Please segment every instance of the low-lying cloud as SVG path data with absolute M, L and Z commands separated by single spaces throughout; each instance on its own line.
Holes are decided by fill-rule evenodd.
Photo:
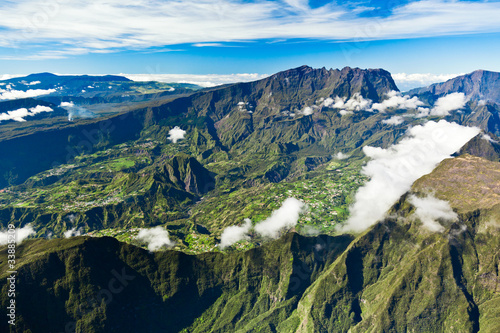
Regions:
M 342 109 L 348 111 L 361 111 L 370 109 L 372 102 L 370 99 L 366 99 L 359 93 L 355 93 L 348 101 L 346 97 L 342 97 L 336 96 L 332 106 L 329 99 L 325 100 L 325 102 L 328 101 L 329 105 L 333 108 Z
M 223 249 L 238 242 L 242 240 L 248 239 L 250 238 L 248 234 L 252 226 L 252 223 L 250 219 L 245 219 L 245 223 L 241 226 L 232 226 L 225 228 L 221 236 L 220 248 Z
M 467 99 L 464 93 L 459 92 L 455 92 L 444 96 L 440 98 L 435 102 L 434 106 L 430 112 L 431 115 L 440 116 L 447 116 L 452 111 L 461 109 L 467 104 Z
M 32 226 L 31 225 L 27 225 L 22 228 L 10 229 L 16 231 L 12 232 L 8 232 L 10 230 L 0 231 L 0 245 L 5 245 L 9 243 L 9 235 L 15 234 L 16 243 L 18 244 L 22 243 L 23 240 L 36 233 Z
M 382 123 L 389 125 L 399 125 L 403 123 L 404 122 L 404 118 L 401 116 L 392 116 L 391 118 L 382 120 Z
M 410 189 L 414 181 L 424 175 L 429 173 L 444 159 L 449 157 L 480 132 L 480 128 L 472 127 L 467 127 L 442 120 L 438 122 L 430 121 L 423 125 L 416 126 L 408 130 L 406 137 L 396 144 L 387 149 L 365 146 L 363 152 L 372 159 L 362 168 L 362 173 L 370 177 L 369 182 L 358 190 L 355 196 L 355 202 L 350 208 L 351 216 L 340 230 L 347 231 L 361 232 L 382 219 L 391 206 L 406 192 Z
M 287 198 L 283 203 L 281 207 L 273 212 L 271 216 L 265 220 L 257 224 L 254 229 L 258 233 L 263 236 L 273 238 L 278 238 L 282 230 L 288 228 L 292 228 L 297 224 L 300 214 L 303 210 L 305 206 L 304 202 L 300 200 L 293 198 Z
M 174 143 L 177 143 L 178 140 L 184 139 L 186 132 L 186 131 L 181 129 L 179 126 L 176 126 L 170 130 L 168 139 Z
M 144 242 L 148 244 L 148 251 L 154 251 L 158 250 L 163 247 L 172 247 L 176 242 L 171 241 L 167 230 L 160 226 L 149 229 L 144 229 L 140 230 L 140 231 L 136 237 L 136 239 Z
M 386 98 L 379 103 L 373 103 L 373 101 L 365 98 L 359 93 L 354 94 L 350 99 L 343 97 L 335 96 L 334 98 L 330 97 L 327 98 L 322 101 L 321 106 L 340 109 L 342 115 L 359 111 L 364 111 L 385 113 L 388 109 L 397 110 L 402 110 L 417 109 L 425 104 L 417 96 L 411 97 L 407 96 L 395 91 L 391 91 L 386 94 Z
M 342 116 L 350 115 L 354 113 L 353 111 L 341 110 L 340 109 L 339 114 Z
M 500 142 L 492 139 L 494 138 L 491 138 L 491 136 L 487 134 L 483 134 L 482 137 L 482 139 L 487 141 L 491 143 L 498 143 Z
M 0 122 L 2 121 L 13 120 L 19 122 L 24 122 L 26 121 L 25 117 L 33 116 L 39 113 L 44 112 L 51 112 L 54 110 L 51 108 L 46 106 L 38 105 L 36 107 L 28 108 L 30 109 L 25 108 L 21 108 L 16 110 L 10 111 L 6 113 L 1 113 L 0 116 Z
M 415 96 L 411 98 L 408 96 L 404 96 L 400 93 L 396 91 L 391 91 L 385 95 L 389 98 L 384 100 L 380 103 L 375 103 L 372 105 L 372 109 L 384 113 L 388 109 L 416 109 L 420 106 L 425 105 L 419 98 Z
M 308 106 L 307 105 L 304 109 L 299 112 L 301 114 L 305 116 L 307 116 L 313 114 L 313 108 Z
M 11 100 L 25 98 L 29 98 L 38 96 L 45 95 L 52 93 L 56 91 L 55 89 L 49 89 L 45 90 L 41 89 L 30 89 L 25 91 L 9 89 L 4 89 L 0 88 L 0 100 Z
M 348 154 L 342 153 L 344 152 L 338 152 L 334 157 L 339 160 L 347 159 L 350 155 Z
M 72 237 L 79 236 L 82 234 L 82 230 L 80 229 L 74 228 L 69 230 L 68 230 L 63 233 L 64 234 L 64 238 L 68 238 Z
M 415 215 L 422 223 L 426 229 L 432 232 L 440 232 L 444 231 L 444 227 L 438 222 L 439 220 L 454 221 L 458 221 L 458 215 L 453 210 L 447 201 L 440 200 L 431 195 L 423 198 L 420 198 L 414 195 L 410 195 L 408 200 L 415 208 Z
M 359 93 L 354 94 L 350 99 L 338 96 L 318 100 L 320 107 L 325 107 L 329 108 L 340 109 L 339 113 L 343 116 L 359 111 L 363 111 L 385 113 L 389 111 L 404 110 L 414 110 L 418 113 L 410 115 L 416 118 L 421 118 L 430 116 L 438 116 L 443 117 L 448 115 L 452 111 L 461 109 L 467 104 L 467 97 L 462 93 L 452 93 L 437 99 L 432 109 L 424 105 L 426 104 L 416 96 L 411 97 L 407 95 L 403 95 L 397 91 L 391 91 L 385 94 L 385 99 L 379 103 L 373 103 L 373 101 L 365 98 Z M 404 120 L 401 116 L 395 116 L 390 119 L 381 122 L 392 125 L 400 125 Z
M 432 109 L 425 107 L 418 107 L 418 113 L 416 116 L 417 118 L 421 118 L 429 116 L 429 115 L 434 116 L 444 117 L 449 115 L 451 111 L 459 110 L 463 108 L 466 104 L 468 100 L 464 93 L 459 93 L 455 92 L 444 96 L 439 98 L 434 104 Z
M 282 204 L 280 208 L 274 211 L 271 216 L 255 225 L 253 229 L 255 232 L 264 237 L 275 239 L 279 237 L 283 231 L 294 227 L 298 222 L 299 217 L 305 208 L 305 204 L 303 201 L 293 198 L 287 198 Z M 250 219 L 245 219 L 245 223 L 241 226 L 232 226 L 225 228 L 221 236 L 221 242 L 220 246 L 222 249 L 244 239 L 249 239 L 249 234 L 252 229 L 252 224 Z

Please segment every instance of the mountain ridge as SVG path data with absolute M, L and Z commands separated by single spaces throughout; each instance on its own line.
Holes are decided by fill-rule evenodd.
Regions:
M 436 83 L 427 87 L 412 89 L 406 93 L 410 95 L 431 94 L 441 97 L 452 92 L 462 92 L 469 98 L 479 101 L 488 101 L 496 103 L 500 103 L 500 73 L 491 71 L 481 70 L 476 70 L 471 73 L 459 76 L 442 83 Z
M 0 138 L 0 224 L 35 229 L 39 238 L 24 241 L 16 247 L 18 282 L 16 332 L 159 332 L 367 332 L 495 332 L 500 330 L 499 262 L 500 206 L 499 178 L 498 105 L 469 100 L 460 109 L 421 118 L 417 106 L 424 105 L 429 113 L 439 96 L 428 91 L 421 94 L 423 105 L 399 93 L 388 71 L 353 68 L 330 70 L 302 66 L 256 81 L 208 89 L 167 101 L 158 99 L 125 109 L 122 113 L 95 119 L 79 120 L 62 128 L 55 125 Z M 339 227 L 346 220 L 358 189 L 366 183 L 364 146 L 373 146 L 372 151 L 391 152 L 408 136 L 408 128 L 443 119 L 438 122 L 481 127 L 484 131 L 468 142 L 455 157 L 443 160 L 434 170 L 416 181 L 391 207 L 384 218 L 360 233 L 339 235 Z M 280 238 L 271 240 L 260 234 L 255 226 L 275 221 L 289 197 L 307 204 L 292 226 L 280 228 Z M 8 307 L 7 248 L 0 246 L 0 306 Z M 149 252 L 151 243 L 140 235 L 156 233 L 170 250 Z M 243 232 L 240 240 L 221 250 L 223 234 L 228 230 Z M 401 165 L 411 167 L 427 154 L 416 151 L 417 160 L 401 160 Z M 375 113 L 372 102 L 386 105 L 395 100 L 397 105 Z M 6 321 L 1 321 L 0 330 L 8 330 Z
M 105 118 L 87 120 L 61 130 L 78 138 L 74 141 L 88 143 L 89 138 L 81 133 L 98 131 L 104 137 L 108 137 L 108 147 L 111 142 L 115 144 L 136 138 L 146 131 L 154 131 L 156 136 L 165 137 L 165 132 L 158 126 L 166 121 L 173 123 L 199 126 L 204 123 L 204 139 L 215 143 L 214 152 L 228 149 L 250 135 L 258 125 L 262 130 L 273 117 L 281 117 L 283 127 L 290 127 L 281 111 L 286 108 L 291 112 L 295 109 L 302 109 L 313 104 L 321 96 L 342 93 L 348 97 L 358 93 L 368 97 L 377 94 L 376 100 L 381 99 L 385 93 L 397 88 L 388 72 L 382 71 L 383 77 L 376 79 L 365 89 L 365 81 L 372 79 L 371 74 L 362 74 L 363 70 L 346 69 L 339 71 L 313 70 L 314 75 L 304 76 L 304 72 L 312 73 L 311 67 L 301 67 L 290 71 L 285 71 L 259 81 L 236 84 L 218 89 L 198 92 L 188 97 L 181 97 L 158 106 L 153 105 L 139 108 L 117 115 Z M 50 166 L 42 161 L 64 161 L 69 149 L 74 149 L 66 144 L 67 139 L 62 139 L 60 144 L 55 145 L 49 156 L 39 157 L 40 165 L 31 165 L 39 171 Z M 16 140 L 27 141 L 25 148 L 36 154 L 39 149 L 30 148 L 29 136 L 39 138 L 35 140 L 41 143 L 59 135 L 57 130 L 53 129 L 40 136 L 38 132 L 30 133 L 28 137 L 11 139 L 7 146 L 5 138 L 0 144 L 5 152 L 9 152 L 12 145 L 16 145 Z M 249 104 L 243 108 L 247 112 L 233 113 L 238 107 L 236 100 Z M 302 126 L 300 131 L 307 143 L 312 141 L 306 137 L 308 129 Z M 98 137 L 90 139 L 90 144 L 95 147 L 103 139 Z M 20 156 L 10 154 L 5 160 L 18 161 Z M 8 171 L 0 164 L 0 175 Z M 315 74 L 320 72 L 327 76 L 316 78 Z M 20 161 L 11 163 L 11 167 L 24 163 Z M 295 74 L 288 78 L 290 85 L 286 81 L 284 75 Z M 231 112 L 235 115 L 230 119 L 224 118 Z M 222 130 L 217 131 L 216 126 L 221 126 Z M 309 122 L 306 117 L 301 122 Z M 128 127 L 128 131 L 123 130 L 123 126 Z M 26 179 L 27 174 L 18 179 Z M 0 181 L 0 187 L 5 184 Z M 254 140 L 261 140 L 256 136 Z M 233 133 L 233 127 L 237 134 Z M 299 135 L 291 133 L 287 135 Z

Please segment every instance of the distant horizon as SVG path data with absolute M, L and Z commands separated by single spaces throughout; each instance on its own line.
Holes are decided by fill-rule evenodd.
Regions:
M 81 76 L 85 75 L 94 76 L 104 76 L 109 75 L 125 77 L 133 81 L 154 81 L 168 83 L 182 83 L 195 84 L 205 88 L 240 82 L 250 82 L 266 78 L 277 73 L 242 73 L 220 74 L 215 73 L 207 74 L 162 73 L 67 73 L 62 73 L 46 71 L 37 72 L 22 74 L 4 74 L 0 73 L 0 81 L 7 80 L 13 78 L 22 77 L 34 74 L 48 73 L 63 76 Z M 427 86 L 434 83 L 444 82 L 448 80 L 469 73 L 459 73 L 445 74 L 441 73 L 437 74 L 433 73 L 390 73 L 399 89 L 404 92 L 415 88 Z

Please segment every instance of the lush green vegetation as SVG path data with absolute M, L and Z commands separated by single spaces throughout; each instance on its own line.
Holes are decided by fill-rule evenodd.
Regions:
M 416 182 L 410 194 L 421 195 L 429 192 L 450 203 L 460 219 L 446 224 L 443 233 L 432 233 L 423 228 L 406 194 L 395 204 L 387 218 L 358 236 L 333 234 L 335 226 L 347 218 L 354 193 L 367 180 L 360 172 L 365 161 L 361 150 L 364 145 L 387 146 L 399 140 L 407 127 L 382 124 L 385 115 L 360 110 L 347 116 L 321 103 L 329 96 L 348 97 L 358 93 L 376 102 L 396 86 L 387 71 L 346 68 L 339 72 L 300 67 L 260 81 L 207 90 L 166 102 L 161 96 L 105 118 L 84 121 L 54 129 L 26 127 L 15 133 L 0 133 L 0 148 L 4 158 L 0 160 L 0 223 L 22 226 L 32 222 L 39 238 L 25 241 L 16 248 L 18 277 L 17 324 L 11 332 L 168 332 L 500 332 L 499 261 L 500 256 L 499 237 L 498 162 L 488 162 L 478 157 L 464 156 L 445 161 L 433 172 Z M 246 217 L 257 223 L 267 218 L 288 196 L 303 200 L 308 205 L 293 231 L 283 233 L 282 238 L 270 241 L 254 234 L 221 252 L 217 245 L 224 227 L 241 224 Z M 150 252 L 138 235 L 141 230 L 160 225 L 168 229 L 172 249 Z M 454 115 L 462 124 L 495 123 L 488 106 L 470 103 L 466 112 Z M 7 251 L 0 246 L 0 306 L 7 307 Z M 169 131 L 176 125 L 186 130 L 186 138 L 176 143 L 169 141 Z M 154 84 L 134 86 L 139 95 L 159 92 Z M 481 138 L 463 149 L 468 152 L 483 150 L 487 141 Z M 488 143 L 487 158 L 498 158 L 496 145 Z M 61 238 L 69 230 L 80 232 L 85 236 Z M 315 111 L 307 116 L 299 112 L 307 107 Z M 1 321 L 0 332 L 9 330 L 5 321 Z M 407 118 L 407 123 L 418 124 L 423 120 Z M 118 94 L 124 85 L 111 84 Z M 85 100 L 100 96 L 78 96 Z

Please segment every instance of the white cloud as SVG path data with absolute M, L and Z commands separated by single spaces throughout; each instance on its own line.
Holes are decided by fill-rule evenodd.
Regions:
M 345 154 L 341 152 L 338 152 L 335 156 L 336 159 L 341 160 L 348 158 L 350 156 L 349 154 Z
M 0 2 L 1 32 L 0 47 L 18 47 L 22 45 L 44 45 L 52 48 L 30 57 L 41 59 L 65 57 L 72 53 L 92 52 L 101 53 L 132 49 L 137 50 L 168 45 L 206 43 L 237 42 L 261 39 L 282 39 L 311 38 L 335 40 L 373 40 L 422 37 L 493 32 L 500 32 L 500 4 L 496 2 L 480 2 L 433 0 L 413 2 L 396 7 L 389 16 L 376 18 L 364 16 L 343 6 L 341 2 L 332 2 L 318 8 L 311 8 L 307 1 L 258 1 L 252 2 L 232 0 L 207 1 L 203 0 L 182 1 L 110 0 L 103 2 L 98 0 L 53 2 L 53 6 L 47 6 L 35 0 Z M 25 55 L 11 56 L 14 60 Z M 69 49 L 60 51 L 65 47 Z
M 194 44 L 193 45 L 193 46 L 198 47 L 220 47 L 225 46 L 221 43 L 196 43 Z
M 45 90 L 41 89 L 30 89 L 26 91 L 24 91 L 8 89 L 5 90 L 0 88 L 0 100 L 10 100 L 17 99 L 34 97 L 48 94 L 52 93 L 56 91 L 55 89 L 49 89 Z
M 310 107 L 308 106 L 306 107 L 298 113 L 303 115 L 306 116 L 313 114 L 313 109 Z
M 14 234 L 15 236 L 16 243 L 18 244 L 22 243 L 23 240 L 30 236 L 35 234 L 35 232 L 32 226 L 28 224 L 29 225 L 27 225 L 20 229 L 16 228 L 10 230 L 15 230 L 15 232 L 13 233 L 8 231 L 9 229 L 4 231 L 0 231 L 0 245 L 3 245 L 8 244 L 9 240 L 9 235 L 10 235 Z
M 252 226 L 251 219 L 245 219 L 245 223 L 241 226 L 232 226 L 225 228 L 221 235 L 221 239 L 220 248 L 223 249 L 237 242 L 245 239 L 249 239 L 248 234 Z
M 407 135 L 398 143 L 386 149 L 366 146 L 362 150 L 371 160 L 361 171 L 370 178 L 369 182 L 359 189 L 355 196 L 355 202 L 350 208 L 351 215 L 346 224 L 341 229 L 345 231 L 362 231 L 382 219 L 389 208 L 406 192 L 410 189 L 413 182 L 422 176 L 431 172 L 437 164 L 461 148 L 466 143 L 480 132 L 480 128 L 472 127 L 466 127 L 443 120 L 437 122 L 430 122 L 409 129 Z
M 14 78 L 20 77 L 24 77 L 26 75 L 24 74 L 0 74 L 0 81 L 4 80 L 8 80 Z M 0 85 L 4 85 L 6 83 L 0 83 Z
M 492 143 L 499 143 L 499 142 L 492 139 L 490 135 L 486 134 L 483 134 L 482 137 L 482 139 Z
M 64 234 L 64 238 L 68 238 L 76 236 L 80 236 L 82 234 L 82 230 L 80 229 L 73 228 L 73 229 L 68 230 L 63 233 Z
M 16 109 L 18 110 L 9 111 L 6 113 L 1 113 L 0 116 L 0 121 L 11 120 L 22 122 L 26 121 L 25 117 L 29 116 L 33 116 L 39 113 L 44 112 L 51 112 L 54 110 L 51 108 L 46 106 L 38 105 L 35 107 L 33 107 L 28 110 L 29 109 L 24 108 Z
M 300 213 L 305 209 L 305 203 L 294 198 L 288 198 L 283 202 L 281 207 L 273 212 L 270 217 L 260 222 L 253 228 L 256 232 L 265 237 L 278 238 L 283 230 L 294 227 L 298 221 Z M 250 219 L 245 219 L 245 223 L 241 226 L 232 226 L 225 228 L 221 236 L 221 241 L 220 245 L 221 249 L 231 245 L 241 240 L 249 239 L 249 233 L 252 228 L 252 224 Z
M 424 107 L 417 107 L 418 114 L 414 116 L 417 118 L 421 118 L 426 117 L 430 115 L 443 117 L 449 115 L 451 111 L 458 110 L 464 107 L 467 103 L 467 99 L 464 93 L 459 93 L 455 92 L 444 96 L 439 98 L 434 104 L 433 108 L 431 109 Z
M 27 121 L 23 118 L 30 115 L 29 110 L 25 108 L 21 108 L 19 109 L 0 114 L 0 123 L 1 121 L 10 120 L 14 120 L 20 122 L 22 122 Z
M 445 116 L 449 115 L 449 112 L 463 108 L 467 102 L 467 99 L 464 93 L 459 93 L 455 92 L 447 95 L 440 98 L 435 102 L 434 106 L 430 112 L 431 115 L 440 116 Z
M 195 84 L 204 87 L 212 87 L 224 84 L 254 81 L 268 77 L 268 74 L 247 73 L 225 74 L 149 74 L 123 74 L 117 74 L 123 76 L 135 81 L 154 81 L 170 83 L 186 83 Z
M 172 247 L 175 243 L 169 239 L 169 235 L 167 230 L 160 226 L 149 229 L 141 229 L 135 239 L 148 243 L 148 251 L 154 251 L 158 250 L 164 246 L 168 247 Z
M 175 143 L 179 140 L 184 139 L 184 137 L 186 133 L 186 131 L 177 126 L 176 126 L 169 131 L 169 136 L 167 139 L 171 140 L 174 144 Z
M 391 74 L 396 84 L 401 91 L 407 91 L 416 88 L 421 87 L 425 87 L 434 83 L 444 82 L 450 79 L 454 78 L 458 76 L 463 75 L 463 73 L 459 74 L 442 74 L 420 73 L 409 74 L 405 73 L 398 73 L 394 74 Z
M 349 111 L 356 111 L 369 110 L 372 102 L 371 100 L 363 98 L 360 93 L 355 93 L 348 101 L 346 97 L 342 97 L 336 96 L 335 99 L 335 103 L 331 107 L 335 108 L 342 109 Z
M 355 113 L 353 111 L 341 110 L 340 109 L 339 113 L 342 117 L 343 116 Z
M 382 120 L 382 123 L 390 125 L 399 125 L 403 123 L 404 122 L 404 118 L 401 116 L 392 116 L 391 118 Z
M 444 231 L 444 227 L 437 220 L 455 221 L 458 220 L 458 215 L 453 211 L 448 202 L 436 198 L 430 195 L 424 198 L 420 198 L 414 195 L 409 195 L 408 201 L 416 208 L 415 212 L 415 216 L 422 222 L 424 227 L 430 231 L 435 232 L 440 232 Z
M 424 104 L 423 102 L 419 100 L 416 96 L 411 98 L 408 96 L 404 96 L 400 93 L 396 91 L 392 91 L 386 94 L 388 98 L 384 100 L 380 103 L 374 103 L 371 109 L 377 110 L 382 113 L 389 109 L 416 109 Z
M 35 113 L 46 112 L 52 112 L 53 110 L 53 109 L 47 106 L 38 105 L 35 107 L 33 107 L 29 109 L 32 113 L 37 114 Z
M 429 116 L 430 112 L 430 109 L 426 107 L 420 107 L 416 110 L 419 112 L 415 115 L 415 118 L 421 118 Z
M 333 99 L 330 97 L 327 98 L 322 101 L 322 105 L 326 107 L 330 107 L 333 103 L 334 105 L 334 99 Z
M 303 210 L 305 205 L 304 202 L 294 198 L 287 198 L 283 203 L 281 207 L 273 212 L 271 216 L 265 220 L 259 223 L 254 227 L 255 231 L 263 236 L 273 238 L 278 238 L 282 230 L 286 228 L 292 228 L 297 224 L 300 214 Z

